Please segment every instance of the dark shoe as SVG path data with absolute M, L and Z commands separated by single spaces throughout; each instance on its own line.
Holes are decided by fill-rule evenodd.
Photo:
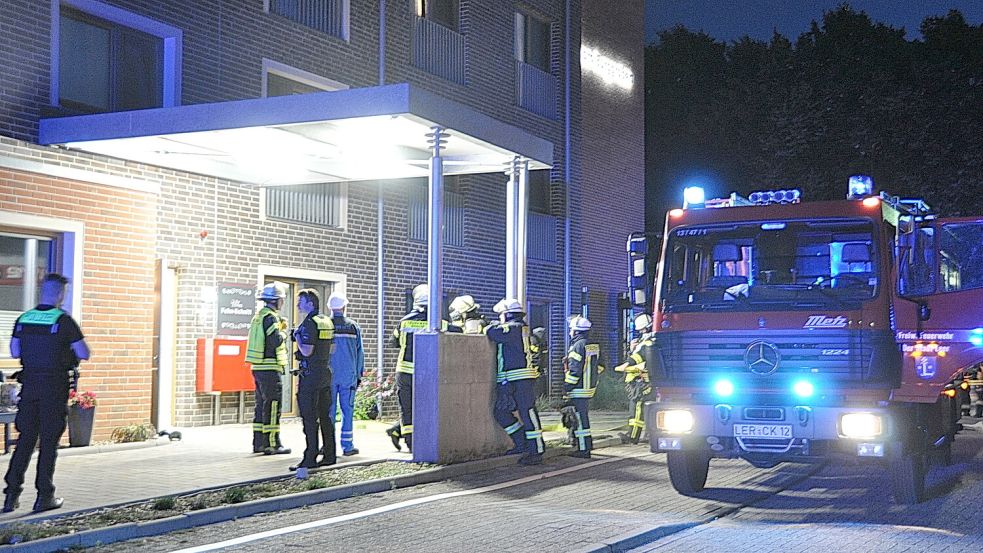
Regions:
M 504 453 L 504 455 L 512 455 L 521 454 L 526 452 L 526 447 L 517 446 L 512 448 L 511 448 Z
M 12 512 L 19 507 L 19 499 L 20 493 L 8 493 L 6 495 L 2 512 L 7 513 Z
M 33 511 L 36 513 L 60 508 L 63 504 L 63 498 L 49 497 L 43 498 L 39 497 L 36 501 L 33 507 Z
M 295 472 L 300 468 L 306 468 L 310 469 L 315 467 L 308 465 L 306 465 L 302 462 L 295 465 L 292 465 L 288 467 L 289 471 L 294 472 Z
M 630 437 L 627 433 L 621 432 L 618 435 L 620 439 L 622 444 L 627 444 L 631 442 L 631 438 Z
M 569 456 L 580 458 L 588 459 L 592 457 L 590 451 L 575 451 L 571 453 L 570 452 Z
M 253 446 L 253 452 L 254 454 L 265 453 L 265 448 L 261 447 Z
M 263 450 L 264 455 L 271 455 L 288 454 L 292 453 L 290 448 L 284 448 L 283 446 L 279 446 L 275 448 L 267 448 Z
M 317 462 L 317 466 L 320 467 L 335 465 L 337 461 L 335 460 L 337 459 L 326 459 L 322 458 L 321 460 Z
M 538 465 L 542 464 L 543 460 L 541 454 L 530 454 L 528 453 L 522 457 L 518 460 L 518 464 L 528 466 Z
M 404 435 L 403 439 L 409 452 L 412 452 L 412 435 Z
M 351 448 L 351 449 L 343 451 L 343 456 L 352 456 L 357 455 L 361 452 L 356 448 Z
M 391 428 L 386 430 L 386 434 L 390 437 L 393 445 L 397 451 L 401 451 L 400 438 L 401 436 L 398 430 L 397 430 Z

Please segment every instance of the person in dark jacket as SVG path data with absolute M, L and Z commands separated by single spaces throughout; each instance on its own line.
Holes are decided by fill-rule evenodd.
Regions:
M 539 373 L 531 359 L 529 330 L 524 318 L 526 313 L 518 300 L 506 298 L 497 303 L 493 310 L 500 315 L 500 322 L 488 325 L 484 330 L 489 339 L 495 344 L 498 370 L 496 375 L 497 391 L 494 412 L 496 420 L 511 438 L 514 445 L 506 454 L 523 454 L 518 463 L 526 465 L 540 464 L 545 447 L 540 420 L 535 405 L 535 385 Z M 514 416 L 514 412 L 518 412 L 518 419 Z
M 299 379 L 297 401 L 307 445 L 301 462 L 289 468 L 298 471 L 298 478 L 306 478 L 307 469 L 336 463 L 334 419 L 331 407 L 332 374 L 330 363 L 335 331 L 332 319 L 326 315 L 320 314 L 320 298 L 314 289 L 305 289 L 298 292 L 297 309 L 304 319 L 294 332 L 294 339 L 297 345 L 297 352 Z M 323 455 L 321 461 L 316 460 L 319 452 Z M 319 446 L 319 438 L 323 445 Z
M 22 369 L 17 377 L 22 384 L 15 425 L 20 434 L 5 477 L 6 484 L 3 512 L 12 512 L 18 508 L 26 471 L 33 452 L 40 442 L 35 483 L 38 494 L 32 510 L 38 512 L 61 508 L 64 499 L 55 497 L 53 480 L 58 444 L 66 427 L 67 405 L 71 375 L 78 360 L 87 360 L 91 355 L 77 322 L 60 308 L 65 298 L 68 281 L 63 275 L 51 273 L 41 281 L 39 306 L 19 316 L 15 323 L 10 343 L 11 358 L 20 359 Z
M 576 410 L 577 424 L 574 433 L 576 451 L 572 456 L 589 458 L 592 447 L 592 437 L 588 412 L 589 401 L 595 394 L 600 369 L 599 362 L 599 345 L 588 343 L 587 334 L 592 325 L 586 317 L 577 315 L 570 319 L 569 326 L 571 340 L 565 363 L 564 396 Z

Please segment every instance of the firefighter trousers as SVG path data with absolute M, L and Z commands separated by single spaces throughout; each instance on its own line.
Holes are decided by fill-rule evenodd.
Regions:
M 574 444 L 578 451 L 585 452 L 591 451 L 592 447 L 592 437 L 588 412 L 590 398 L 571 398 L 571 402 L 576 410 L 577 426 L 574 430 Z
M 282 393 L 282 384 L 280 372 L 275 370 L 259 370 L 252 372 L 255 384 L 255 403 L 253 427 L 253 447 L 255 451 L 271 448 L 275 449 L 282 446 L 280 439 L 280 424 Z
M 539 416 L 535 406 L 535 393 L 536 379 L 522 379 L 509 382 L 504 382 L 498 385 L 496 402 L 494 412 L 495 419 L 505 430 L 513 441 L 516 451 L 534 455 L 540 455 L 544 452 L 545 448 Z M 518 414 L 517 419 L 514 412 Z
M 398 426 L 398 433 L 404 440 L 408 447 L 412 448 L 413 418 L 413 374 L 404 372 L 396 372 L 396 391 L 400 414 L 400 418 Z M 393 429 L 397 429 L 397 425 L 393 425 Z

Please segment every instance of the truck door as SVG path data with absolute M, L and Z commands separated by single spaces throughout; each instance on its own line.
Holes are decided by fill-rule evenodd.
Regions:
M 939 388 L 954 378 L 960 370 L 983 360 L 983 239 L 983 219 L 958 218 L 938 220 L 918 228 L 898 253 L 899 266 L 898 299 L 895 303 L 897 340 L 904 355 L 902 393 L 920 396 L 925 401 L 936 399 Z

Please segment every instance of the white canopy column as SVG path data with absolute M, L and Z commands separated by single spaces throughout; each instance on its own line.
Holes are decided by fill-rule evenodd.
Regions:
M 528 179 L 529 161 L 515 155 L 506 172 L 509 178 L 506 192 L 506 297 L 517 299 L 524 307 L 526 300 L 526 265 L 528 209 Z
M 431 151 L 429 166 L 430 170 L 428 186 L 429 206 L 428 221 L 428 275 L 429 303 L 427 325 L 428 331 L 436 331 L 441 329 L 442 314 L 442 264 L 443 228 L 443 161 L 441 155 L 441 151 L 444 147 L 447 135 L 440 126 L 434 126 L 427 135 Z

